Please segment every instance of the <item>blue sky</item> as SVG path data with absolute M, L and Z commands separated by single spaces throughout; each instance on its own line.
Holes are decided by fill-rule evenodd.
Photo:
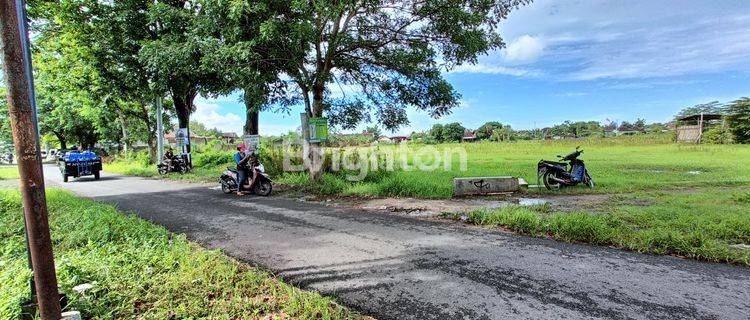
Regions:
M 499 121 L 520 129 L 548 126 L 566 120 L 631 121 L 641 117 L 651 122 L 665 122 L 683 107 L 712 100 L 727 101 L 750 95 L 750 1 L 626 0 L 573 0 L 565 1 L 537 0 L 530 5 L 513 12 L 502 25 L 506 48 L 481 57 L 477 65 L 465 65 L 446 72 L 445 76 L 462 96 L 462 104 L 451 115 L 435 120 L 423 113 L 412 110 L 408 112 L 411 124 L 396 133 L 426 130 L 435 123 L 462 122 L 466 127 L 475 128 L 487 121 Z M 197 98 L 194 119 L 207 125 L 227 131 L 241 132 L 244 121 L 244 107 L 236 95 L 214 99 Z M 296 111 L 289 115 L 264 112 L 259 119 L 261 135 L 280 134 L 296 128 L 300 121 Z

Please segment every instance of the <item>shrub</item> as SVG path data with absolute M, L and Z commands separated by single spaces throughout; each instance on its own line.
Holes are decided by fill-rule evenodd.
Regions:
M 709 129 L 703 133 L 702 141 L 706 143 L 715 144 L 728 144 L 732 142 L 731 135 L 729 131 L 721 127 L 717 126 Z
M 206 166 L 215 166 L 227 164 L 232 162 L 233 153 L 228 152 L 216 151 L 207 151 L 200 153 L 196 153 L 193 159 L 193 165 L 197 167 Z

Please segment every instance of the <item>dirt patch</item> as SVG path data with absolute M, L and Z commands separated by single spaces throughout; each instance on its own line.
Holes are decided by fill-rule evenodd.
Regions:
M 330 206 L 386 212 L 422 218 L 433 218 L 445 213 L 465 213 L 479 209 L 496 209 L 504 206 L 515 205 L 530 206 L 547 204 L 551 206 L 552 211 L 572 212 L 571 211 L 605 212 L 612 199 L 612 195 L 600 194 L 566 195 L 548 195 L 544 197 L 526 197 L 522 194 L 509 194 L 481 197 L 467 197 L 444 199 L 396 198 L 333 197 L 323 197 L 307 196 L 299 197 L 298 201 L 309 201 L 318 202 Z

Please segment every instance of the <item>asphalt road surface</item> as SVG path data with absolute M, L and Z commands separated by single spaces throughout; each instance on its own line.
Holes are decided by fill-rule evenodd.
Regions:
M 252 196 L 239 198 L 202 185 L 151 180 L 104 173 L 100 182 L 89 177 L 63 184 L 55 167 L 45 167 L 45 174 L 50 184 L 62 186 L 80 195 L 116 204 L 120 209 L 130 211 L 210 248 L 219 248 L 238 259 L 267 268 L 299 287 L 331 295 L 349 307 L 380 319 L 631 319 L 750 319 L 750 268 L 686 260 L 674 257 L 645 255 L 607 248 L 570 244 L 470 227 L 456 223 L 421 220 L 392 214 L 335 208 L 278 197 L 261 198 Z

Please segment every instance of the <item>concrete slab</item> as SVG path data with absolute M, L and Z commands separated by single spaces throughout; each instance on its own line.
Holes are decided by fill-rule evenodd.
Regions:
M 454 196 L 458 196 L 484 194 L 490 194 L 508 192 L 516 192 L 519 188 L 519 182 L 518 178 L 510 176 L 497 176 L 495 177 L 476 177 L 454 178 Z

